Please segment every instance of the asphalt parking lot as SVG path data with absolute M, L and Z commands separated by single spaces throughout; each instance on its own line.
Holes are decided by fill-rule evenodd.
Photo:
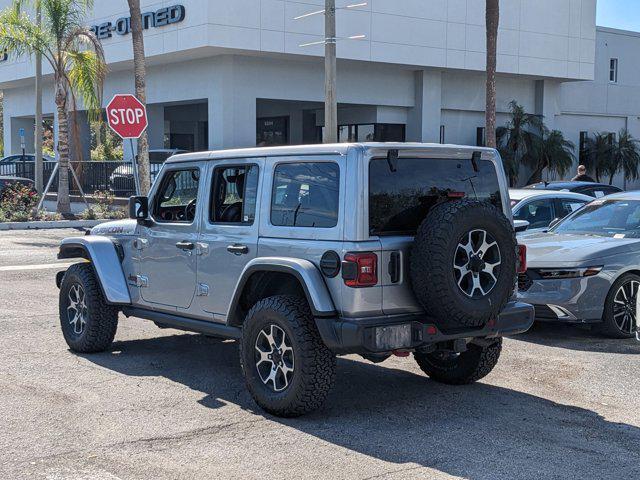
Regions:
M 68 350 L 58 327 L 55 254 L 58 240 L 74 231 L 41 231 L 37 232 L 0 232 L 0 479 L 38 478 L 57 479 L 165 479 L 233 478 L 372 479 L 452 478 L 491 479 L 640 478 L 640 342 L 604 340 L 587 331 L 559 326 L 536 326 L 530 333 L 505 341 L 502 358 L 495 371 L 480 383 L 465 388 L 437 385 L 422 374 L 411 358 L 395 358 L 377 366 L 354 356 L 339 359 L 338 380 L 325 408 L 305 418 L 283 420 L 263 414 L 253 403 L 241 379 L 235 343 L 155 327 L 151 322 L 122 318 L 113 348 L 105 354 L 75 355 Z

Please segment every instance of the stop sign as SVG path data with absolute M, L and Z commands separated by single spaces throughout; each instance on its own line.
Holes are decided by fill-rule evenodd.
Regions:
M 139 138 L 148 126 L 147 114 L 145 106 L 133 95 L 129 94 L 120 94 L 114 96 L 106 108 L 107 120 L 111 129 L 123 139 Z

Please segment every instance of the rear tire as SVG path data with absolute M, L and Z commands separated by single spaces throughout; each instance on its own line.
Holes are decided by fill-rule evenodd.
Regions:
M 61 282 L 59 298 L 59 314 L 62 332 L 67 344 L 72 351 L 83 353 L 90 353 L 101 352 L 107 349 L 112 343 L 116 333 L 118 320 L 118 308 L 106 303 L 91 263 L 79 263 L 71 266 L 65 273 Z
M 257 302 L 248 313 L 244 322 L 240 344 L 240 361 L 248 390 L 257 404 L 267 412 L 280 417 L 295 417 L 314 411 L 322 406 L 335 380 L 336 360 L 335 356 L 323 343 L 306 300 L 300 297 L 283 295 L 266 298 Z
M 414 357 L 422 371 L 435 381 L 450 385 L 461 385 L 473 383 L 481 379 L 490 373 L 496 365 L 499 359 L 502 347 L 502 338 L 497 338 L 494 343 L 484 347 L 474 344 L 469 344 L 466 351 L 459 354 L 438 352 L 428 353 L 415 352 Z
M 640 284 L 640 276 L 634 274 L 628 273 L 623 275 L 615 281 L 606 297 L 602 323 L 595 327 L 602 334 L 608 337 L 616 339 L 627 339 L 635 336 L 636 306 L 636 301 Z M 624 305 L 619 302 L 624 302 Z

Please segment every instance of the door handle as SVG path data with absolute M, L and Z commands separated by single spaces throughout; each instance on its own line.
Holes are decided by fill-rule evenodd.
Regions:
M 179 249 L 186 251 L 190 251 L 194 249 L 195 248 L 195 244 L 191 242 L 186 241 L 176 242 L 176 247 Z
M 236 255 L 241 255 L 249 253 L 249 247 L 245 245 L 237 244 L 233 244 L 235 245 L 230 245 L 227 247 L 227 251 Z

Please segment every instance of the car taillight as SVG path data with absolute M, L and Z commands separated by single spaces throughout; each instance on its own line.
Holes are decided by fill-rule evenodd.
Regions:
M 526 273 L 527 269 L 527 250 L 525 245 L 517 244 L 517 251 L 518 257 L 517 262 L 517 274 Z
M 347 286 L 356 288 L 361 287 L 369 287 L 378 284 L 377 271 L 377 254 L 369 252 L 367 253 L 352 253 L 346 254 L 342 263 L 342 277 Z

